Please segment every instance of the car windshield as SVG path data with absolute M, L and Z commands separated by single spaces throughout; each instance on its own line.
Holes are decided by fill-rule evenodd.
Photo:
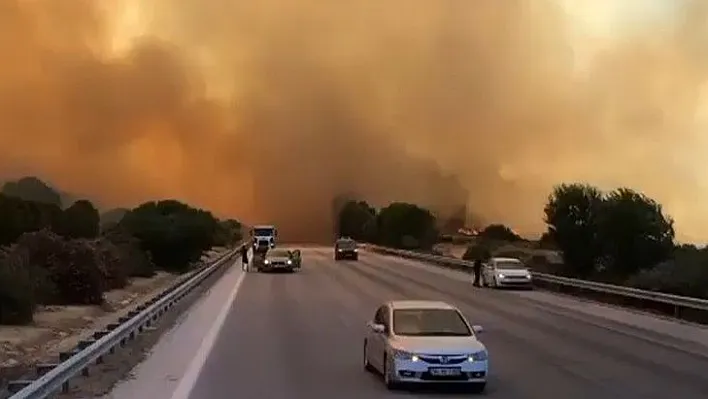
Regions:
M 459 312 L 453 309 L 399 309 L 393 311 L 393 330 L 394 334 L 404 336 L 471 336 L 473 335 L 468 326 Z
M 274 249 L 276 250 L 272 250 L 266 254 L 270 257 L 289 257 L 290 255 L 289 251 L 281 249 Z
M 341 249 L 345 249 L 347 250 L 356 248 L 356 242 L 351 240 L 342 240 L 337 242 L 337 246 Z
M 274 230 L 271 228 L 254 228 L 253 231 L 253 235 L 256 236 L 270 236 L 274 235 Z
M 503 261 L 499 262 L 496 262 L 496 269 L 513 270 L 521 270 L 526 269 L 526 267 L 522 262 L 518 261 Z

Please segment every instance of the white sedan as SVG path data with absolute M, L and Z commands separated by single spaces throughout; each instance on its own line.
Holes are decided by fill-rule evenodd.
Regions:
M 364 340 L 363 364 L 366 370 L 380 372 L 388 389 L 394 389 L 403 383 L 449 383 L 466 384 L 475 392 L 480 393 L 485 390 L 488 374 L 488 354 L 486 348 L 476 337 L 482 330 L 481 326 L 472 326 L 457 308 L 444 302 L 403 300 L 385 303 L 379 307 L 372 321 L 368 323 L 368 331 Z
M 500 288 L 507 287 L 520 287 L 528 289 L 533 289 L 533 279 L 531 273 L 525 264 L 517 258 L 492 257 L 483 267 L 482 272 L 482 285 L 486 287 Z

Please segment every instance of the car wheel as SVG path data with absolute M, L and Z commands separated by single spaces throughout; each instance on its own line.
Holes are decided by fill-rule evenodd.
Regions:
M 484 392 L 486 388 L 486 382 L 478 382 L 476 383 L 470 383 L 469 388 L 470 393 L 479 394 L 484 393 Z
M 364 340 L 363 357 L 363 359 L 364 369 L 369 372 L 374 372 L 375 368 L 371 365 L 368 359 L 368 345 L 367 340 Z
M 383 375 L 384 383 L 387 389 L 390 390 L 394 390 L 398 388 L 398 384 L 396 382 L 392 377 L 391 372 L 389 369 L 388 361 L 388 357 L 384 355 L 383 364 Z

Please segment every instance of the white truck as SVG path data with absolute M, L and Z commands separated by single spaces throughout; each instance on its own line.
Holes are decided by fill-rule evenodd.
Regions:
M 252 227 L 250 233 L 254 250 L 254 252 L 265 252 L 269 249 L 275 248 L 277 235 L 277 230 L 275 226 L 269 225 L 258 225 Z

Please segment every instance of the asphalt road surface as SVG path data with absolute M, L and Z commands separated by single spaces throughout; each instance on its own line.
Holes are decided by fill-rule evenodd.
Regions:
M 473 323 L 484 325 L 485 331 L 481 338 L 490 350 L 491 374 L 486 397 L 513 399 L 656 398 L 704 399 L 708 397 L 708 348 L 697 343 L 707 333 L 701 328 L 686 326 L 688 334 L 695 334 L 697 341 L 673 338 L 605 318 L 534 299 L 550 297 L 548 293 L 530 292 L 522 293 L 475 288 L 462 278 L 452 278 L 431 266 L 423 266 L 411 261 L 363 252 L 359 261 L 334 262 L 331 248 L 303 249 L 303 270 L 296 274 L 247 274 L 227 315 L 222 328 L 197 377 L 189 399 L 225 399 L 242 398 L 295 399 L 304 398 L 368 399 L 398 397 L 468 397 L 470 393 L 438 392 L 433 390 L 392 392 L 386 390 L 378 376 L 365 372 L 362 366 L 362 347 L 365 324 L 383 301 L 394 299 L 432 299 L 448 301 L 460 307 Z M 622 311 L 620 318 L 632 319 L 632 313 Z

